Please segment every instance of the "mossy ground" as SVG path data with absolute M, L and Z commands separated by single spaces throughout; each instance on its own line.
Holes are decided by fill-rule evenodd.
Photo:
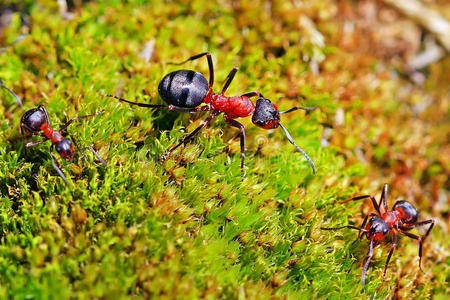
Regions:
M 30 35 L 0 55 L 0 78 L 24 100 L 23 110 L 6 91 L 1 91 L 0 180 L 0 297 L 21 299 L 108 298 L 224 298 L 255 299 L 282 298 L 299 299 L 322 298 L 444 298 L 449 292 L 448 190 L 448 164 L 449 58 L 427 68 L 425 84 L 416 86 L 401 72 L 402 59 L 412 54 L 408 39 L 377 31 L 378 26 L 416 26 L 376 1 L 224 1 L 187 1 L 164 3 L 160 1 L 74 1 L 71 20 L 63 18 L 55 1 L 15 2 L 11 22 L 1 30 L 0 40 L 5 46 L 27 30 Z M 312 113 L 297 112 L 281 117 L 297 143 L 314 159 L 318 172 L 314 177 L 307 162 L 288 142 L 280 130 L 268 131 L 254 127 L 248 119 L 243 120 L 247 134 L 247 156 L 244 182 L 240 181 L 239 133 L 219 118 L 189 144 L 160 165 L 155 159 L 199 124 L 206 114 L 192 115 L 130 107 L 100 94 L 110 93 L 144 102 L 161 103 L 156 94 L 160 78 L 177 67 L 167 64 L 204 51 L 212 52 L 216 73 L 216 91 L 234 65 L 240 69 L 227 94 L 232 95 L 258 90 L 284 110 L 297 105 L 320 106 Z M 352 243 L 357 234 L 353 231 L 323 232 L 319 227 L 361 223 L 364 214 L 371 210 L 370 203 L 335 203 L 353 195 L 369 193 L 378 195 L 383 183 L 390 183 L 390 206 L 400 197 L 415 203 L 423 219 L 433 217 L 438 222 L 425 244 L 424 274 L 418 270 L 418 243 L 402 237 L 388 270 L 386 284 L 380 282 L 389 245 L 377 247 L 364 289 L 361 284 L 362 265 L 369 243 Z M 106 109 L 103 115 L 74 123 L 69 128 L 82 146 L 93 145 L 109 165 L 104 167 L 89 153 L 89 160 L 77 154 L 72 162 L 62 164 L 70 185 L 65 186 L 50 164 L 49 143 L 32 148 L 26 156 L 18 125 L 23 111 L 45 103 L 54 127 L 72 117 Z M 301 17 L 308 16 L 325 38 L 326 46 L 322 46 Z M 207 63 L 202 59 L 185 66 L 207 74 Z M 149 41 L 154 47 L 149 61 L 139 56 Z M 29 29 L 20 25 L 20 13 L 28 15 Z M 357 24 L 352 32 L 343 29 L 348 19 Z M 431 3 L 449 14 L 448 5 L 435 1 Z M 374 5 L 376 15 L 365 15 Z M 379 21 L 387 15 L 391 23 Z

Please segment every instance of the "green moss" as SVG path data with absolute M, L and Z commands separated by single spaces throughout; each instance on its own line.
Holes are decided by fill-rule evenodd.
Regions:
M 4 117 L 0 121 L 0 298 L 34 299 L 155 297 L 162 298 L 287 298 L 291 299 L 361 297 L 389 298 L 399 286 L 403 296 L 423 298 L 431 294 L 444 295 L 448 288 L 442 283 L 448 276 L 448 265 L 435 248 L 449 243 L 442 240 L 438 225 L 425 245 L 425 276 L 417 269 L 417 245 L 403 238 L 388 270 L 388 281 L 382 286 L 380 280 L 388 248 L 379 247 L 368 273 L 366 288 L 361 287 L 361 265 L 368 247 L 366 242 L 352 244 L 355 232 L 322 232 L 320 226 L 362 222 L 361 204 L 349 203 L 344 205 L 335 203 L 357 193 L 376 193 L 384 182 L 393 182 L 392 200 L 407 193 L 401 189 L 400 176 L 412 172 L 407 166 L 417 166 L 410 186 L 424 185 L 425 194 L 443 190 L 443 158 L 437 154 L 446 142 L 442 135 L 433 134 L 438 127 L 431 116 L 420 116 L 418 126 L 430 124 L 426 136 L 436 145 L 419 154 L 409 138 L 409 104 L 420 102 L 426 91 L 413 92 L 402 102 L 396 103 L 392 97 L 406 83 L 400 79 L 381 78 L 382 87 L 374 90 L 354 79 L 374 71 L 373 64 L 360 65 L 354 55 L 332 44 L 338 21 L 331 9 L 337 5 L 331 1 L 311 1 L 304 12 L 286 1 L 273 1 L 270 12 L 265 1 L 257 1 L 249 8 L 246 1 L 215 3 L 201 0 L 167 4 L 162 1 L 100 1 L 81 4 L 75 0 L 73 20 L 63 20 L 54 4 L 44 0 L 19 9 L 29 13 L 32 26 L 28 37 L 0 55 L 0 77 L 25 103 L 21 110 L 6 91 L 0 91 L 0 111 Z M 192 142 L 176 151 L 164 162 L 158 163 L 157 158 L 168 148 L 197 126 L 206 115 L 190 116 L 127 106 L 101 94 L 114 94 L 143 102 L 162 103 L 157 96 L 157 84 L 163 75 L 178 68 L 168 64 L 207 50 L 213 54 L 217 91 L 233 66 L 240 68 L 229 90 L 230 95 L 257 90 L 274 101 L 281 111 L 297 105 L 320 106 L 312 113 L 297 112 L 281 117 L 297 143 L 314 159 L 318 172 L 314 177 L 307 162 L 289 143 L 280 130 L 267 131 L 257 128 L 247 119 L 242 120 L 247 132 L 247 152 L 244 182 L 240 182 L 239 133 L 219 118 Z M 19 128 L 20 118 L 24 111 L 45 103 L 54 127 L 73 117 L 105 109 L 105 114 L 73 123 L 69 128 L 82 146 L 93 145 L 109 165 L 105 168 L 89 153 L 87 159 L 77 153 L 73 161 L 61 163 L 70 185 L 65 186 L 52 167 L 48 143 L 31 148 L 26 156 Z M 308 41 L 298 24 L 298 17 L 304 14 L 317 19 L 317 25 L 331 42 L 323 49 Z M 449 206 L 432 212 L 430 202 L 423 194 L 416 194 L 416 203 L 426 216 L 443 217 Z M 5 45 L 20 34 L 19 13 L 13 13 L 13 22 L 1 38 Z M 155 40 L 154 52 L 149 63 L 138 57 L 148 40 Z M 311 75 L 309 57 L 325 58 L 319 75 Z M 190 63 L 185 67 L 207 73 L 207 63 L 202 60 Z M 337 107 L 345 109 L 345 122 L 338 125 L 334 118 Z M 341 91 L 356 84 L 362 90 Z M 343 102 L 341 94 L 357 93 Z M 395 124 L 392 115 L 400 115 Z M 320 146 L 326 139 L 328 147 Z

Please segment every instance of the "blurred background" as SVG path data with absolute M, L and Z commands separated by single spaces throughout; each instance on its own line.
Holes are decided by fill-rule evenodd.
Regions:
M 191 132 L 201 119 L 168 112 L 151 113 L 98 99 L 100 93 L 112 93 L 132 99 L 157 103 L 157 83 L 170 69 L 166 62 L 179 61 L 206 50 L 212 53 L 216 70 L 216 91 L 232 67 L 239 66 L 239 72 L 228 93 L 232 95 L 256 89 L 283 108 L 318 105 L 321 112 L 288 116 L 287 125 L 298 144 L 312 157 L 320 170 L 315 178 L 309 177 L 307 164 L 292 153 L 274 157 L 290 147 L 281 134 L 256 129 L 246 120 L 249 187 L 254 185 L 254 191 L 241 193 L 250 203 L 257 190 L 265 190 L 267 197 L 256 205 L 255 212 L 271 208 L 282 216 L 295 211 L 294 224 L 311 224 L 306 231 L 288 240 L 290 254 L 279 258 L 276 237 L 287 230 L 262 237 L 264 230 L 242 229 L 239 234 L 252 231 L 257 238 L 248 250 L 241 244 L 239 259 L 230 258 L 240 269 L 233 278 L 217 279 L 229 269 L 220 267 L 199 271 L 177 244 L 163 256 L 170 261 L 169 251 L 180 257 L 176 270 L 167 270 L 157 265 L 158 258 L 150 259 L 149 267 L 163 279 L 156 286 L 165 287 L 155 292 L 157 279 L 139 270 L 138 263 L 123 268 L 137 277 L 123 283 L 124 289 L 105 291 L 109 280 L 86 279 L 85 260 L 51 273 L 55 281 L 70 284 L 66 295 L 95 295 L 108 298 L 114 295 L 162 296 L 173 298 L 191 290 L 193 297 L 258 298 L 321 297 L 446 298 L 449 293 L 449 194 L 450 130 L 449 115 L 450 93 L 450 2 L 445 0 L 400 0 L 230 1 L 226 0 L 162 1 L 6 1 L 0 0 L 0 78 L 22 101 L 26 110 L 45 102 L 51 115 L 60 120 L 104 108 L 111 111 L 110 115 L 92 121 L 75 130 L 86 145 L 94 144 L 104 158 L 120 157 L 112 163 L 123 167 L 136 148 L 155 156 L 183 134 L 179 131 L 183 124 Z M 96 179 L 118 177 L 113 171 L 102 172 L 92 161 L 69 165 L 64 172 L 75 177 L 92 176 L 78 184 L 80 191 L 64 191 L 58 199 L 57 179 L 47 182 L 46 176 L 52 172 L 46 146 L 28 160 L 24 159 L 23 142 L 18 132 L 21 110 L 9 92 L 0 90 L 2 173 L 0 193 L 6 204 L 2 208 L 2 252 L 0 288 L 1 295 L 38 295 L 59 284 L 38 281 L 46 263 L 33 263 L 32 246 L 9 240 L 5 236 L 17 236 L 22 229 L 5 221 L 14 215 L 23 226 L 30 223 L 13 209 L 15 199 L 32 210 L 37 196 L 69 205 L 52 216 L 60 225 L 66 212 L 77 211 L 71 222 L 88 222 L 77 233 L 86 232 L 86 244 L 96 244 L 96 224 L 122 224 L 128 230 L 140 222 L 119 214 L 103 215 L 102 204 L 89 204 L 82 200 L 87 191 L 100 202 L 123 198 L 132 203 L 133 196 L 122 191 L 97 187 Z M 418 270 L 417 243 L 403 238 L 388 270 L 390 280 L 381 288 L 381 274 L 389 247 L 382 247 L 373 265 L 367 294 L 361 294 L 360 279 L 367 242 L 351 246 L 355 233 L 324 233 L 317 229 L 322 225 L 361 224 L 364 214 L 372 211 L 370 202 L 337 205 L 335 201 L 362 194 L 378 195 L 384 182 L 389 184 L 390 206 L 398 199 L 408 200 L 416 206 L 422 219 L 434 218 L 438 222 L 425 243 L 424 274 Z M 238 179 L 239 142 L 238 133 L 219 122 L 205 133 L 212 137 L 204 153 L 220 153 L 217 164 L 226 165 L 232 155 L 234 169 L 220 169 L 219 173 L 233 172 L 232 179 L 220 179 L 212 166 L 207 168 L 210 179 L 200 177 L 202 170 L 189 165 L 201 150 L 194 148 L 181 163 L 163 167 L 181 190 L 187 189 L 189 173 L 200 178 L 196 185 L 203 186 L 223 180 L 240 190 Z M 253 249 L 261 249 L 261 272 L 246 266 L 241 256 Z M 207 73 L 207 64 L 201 60 L 185 67 Z M 105 261 L 92 257 L 92 272 L 98 275 Z M 179 201 L 192 208 L 191 193 L 179 192 Z M 42 224 L 27 236 L 37 237 L 51 225 Z M 189 281 L 184 274 L 188 270 L 200 274 Z M 136 170 L 146 168 L 159 172 L 153 164 L 136 166 Z M 118 280 L 122 276 L 102 274 L 103 278 Z M 173 129 L 177 132 L 166 135 L 158 132 Z M 167 233 L 174 241 L 179 231 Z M 224 225 L 234 219 L 220 218 Z M 273 220 L 264 215 L 263 219 L 270 224 Z M 56 253 L 64 253 L 62 244 Z

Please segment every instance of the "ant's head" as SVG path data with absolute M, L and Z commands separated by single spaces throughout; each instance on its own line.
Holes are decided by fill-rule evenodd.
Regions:
M 372 239 L 375 241 L 379 241 L 383 240 L 385 236 L 389 233 L 390 229 L 389 225 L 381 218 L 377 216 L 373 216 L 369 221 L 369 223 L 366 228 L 367 230 L 366 235 L 368 239 Z
M 409 224 L 417 222 L 418 218 L 418 213 L 415 207 L 410 203 L 404 200 L 398 200 L 394 205 L 392 210 L 397 212 L 400 219 L 404 224 Z
M 280 122 L 280 114 L 290 112 L 299 109 L 297 106 L 287 111 L 280 113 L 275 105 L 269 100 L 263 97 L 258 98 L 252 118 L 252 122 L 257 126 L 266 129 L 274 129 L 280 126 L 285 133 L 290 143 L 295 147 L 303 154 L 310 164 L 314 174 L 316 172 L 314 164 L 305 152 L 299 147 L 295 143 L 293 139 L 287 130 Z M 302 109 L 311 110 L 316 108 L 300 108 Z
M 69 161 L 73 158 L 74 154 L 74 149 L 72 143 L 69 139 L 65 138 L 59 142 L 55 143 L 55 147 L 56 151 L 60 154 L 61 157 L 67 161 Z
M 276 106 L 269 100 L 265 98 L 261 97 L 257 99 L 256 106 L 252 118 L 252 122 L 257 126 L 265 129 L 269 129 L 278 128 L 280 119 L 280 114 Z

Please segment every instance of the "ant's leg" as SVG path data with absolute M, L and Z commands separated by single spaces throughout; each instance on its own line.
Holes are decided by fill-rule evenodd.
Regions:
M 209 81 L 209 88 L 211 88 L 213 86 L 214 82 L 214 70 L 212 58 L 210 53 L 209 52 L 205 52 L 191 57 L 184 61 L 179 63 L 170 63 L 168 64 L 177 65 L 181 65 L 189 61 L 192 61 L 202 57 L 206 55 L 208 63 L 209 69 L 209 76 L 210 74 Z
M 231 119 L 225 116 L 225 121 L 231 126 L 236 127 L 241 130 L 240 137 L 241 159 L 241 181 L 245 180 L 244 179 L 244 170 L 245 150 L 245 130 L 243 125 L 239 122 L 233 119 Z
M 98 112 L 93 114 L 82 116 L 75 117 L 69 120 L 67 123 L 60 127 L 60 131 L 62 131 L 66 129 L 73 121 L 86 118 L 92 117 L 100 114 L 104 112 L 106 110 L 102 110 Z
M 209 124 L 212 119 L 213 118 L 219 115 L 222 112 L 214 111 L 213 111 L 209 117 L 204 120 L 202 124 L 198 127 L 191 133 L 188 135 L 180 142 L 175 146 L 166 151 L 158 160 L 163 160 L 168 156 L 176 149 L 184 143 L 185 143 L 192 138 L 202 129 Z
M 204 111 L 210 111 L 211 109 L 210 105 L 200 106 L 202 107 L 189 108 L 185 108 L 173 105 L 164 105 L 150 104 L 134 102 L 112 95 L 103 95 L 101 96 L 114 98 L 120 101 L 128 103 L 134 105 L 142 107 L 157 108 L 165 108 L 170 110 L 174 110 L 186 113 L 194 113 Z
M 23 105 L 21 101 L 17 95 L 3 83 L 3 82 L 0 78 L 0 85 L 4 88 L 9 92 L 11 93 L 11 94 L 16 100 L 20 107 L 24 106 Z
M 381 208 L 382 202 L 383 204 L 384 212 L 386 212 L 388 211 L 387 196 L 388 185 L 386 184 L 384 184 L 382 191 L 382 192 L 378 206 Z
M 30 142 L 25 145 L 26 149 L 27 148 L 41 144 L 47 141 L 48 139 L 49 138 L 44 138 L 44 139 L 34 142 Z
M 294 107 L 286 111 L 282 111 L 278 113 L 282 114 L 289 113 L 300 109 L 302 110 L 309 111 L 313 111 L 318 108 L 317 107 L 317 106 L 313 106 L 315 107 Z
M 383 282 L 385 282 L 385 277 L 388 265 L 391 257 L 395 249 L 397 241 L 397 236 L 395 232 L 393 231 L 392 230 L 393 237 L 392 246 L 387 258 L 385 265 L 384 271 L 383 274 Z
M 65 136 L 69 135 L 72 141 L 77 149 L 84 157 L 88 159 L 88 157 L 80 148 L 74 138 L 72 134 L 68 132 L 65 132 L 64 135 Z
M 68 183 L 64 175 L 58 162 L 58 160 L 55 156 L 53 152 L 54 145 L 52 144 L 50 148 L 50 153 L 52 157 L 52 165 L 57 172 L 60 177 L 62 178 L 66 185 L 68 185 Z
M 24 135 L 25 135 L 25 133 L 23 129 L 26 129 L 30 134 L 32 136 L 34 135 L 44 137 L 45 139 L 45 135 L 43 133 L 34 131 L 34 130 L 27 125 L 23 123 L 20 124 L 21 130 L 21 134 Z
M 68 132 L 66 134 L 70 136 L 72 141 L 73 142 L 77 149 L 84 157 L 88 158 L 86 154 L 82 151 L 88 149 L 92 151 L 95 156 L 100 160 L 100 162 L 106 166 L 107 164 L 99 155 L 93 148 L 89 146 L 82 148 L 79 147 L 74 138 L 72 134 Z
M 307 160 L 312 168 L 314 175 L 316 172 L 316 170 L 313 162 L 309 157 L 300 147 L 296 145 L 293 139 L 285 127 L 280 123 L 278 123 L 281 128 L 282 128 L 286 135 L 290 143 L 300 151 Z
M 43 111 L 48 125 L 50 126 L 51 125 L 50 122 L 49 118 L 48 113 L 44 105 L 41 104 L 39 107 L 39 109 Z
M 93 153 L 103 165 L 107 166 L 107 164 L 99 155 L 91 146 L 89 146 L 79 149 L 81 153 L 84 150 L 88 149 L 92 151 Z
M 243 97 L 249 97 L 249 98 L 257 96 L 259 97 L 263 97 L 264 96 L 260 93 L 256 91 L 252 91 L 254 92 L 249 92 L 242 95 L 240 96 Z
M 381 214 L 380 211 L 379 205 L 377 203 L 374 197 L 370 195 L 362 195 L 364 196 L 360 196 L 354 197 L 340 202 L 338 202 L 342 204 L 345 203 L 352 201 L 359 200 L 363 199 L 370 198 L 375 209 L 379 215 Z
M 230 72 L 227 77 L 226 83 L 225 83 L 221 93 L 221 95 L 224 95 L 235 76 L 235 75 L 239 68 L 235 67 Z
M 363 270 L 362 279 L 362 284 L 364 288 L 365 282 L 365 275 L 368 267 L 373 256 L 373 251 L 374 241 L 372 240 L 370 240 L 369 250 L 368 257 Z
M 367 214 L 369 215 L 366 215 L 361 226 L 361 228 L 365 228 L 366 222 L 367 224 L 368 219 L 371 214 Z M 361 230 L 358 234 L 358 236 L 356 240 L 355 239 L 355 243 L 358 239 L 361 241 L 363 237 L 363 233 Z
M 414 239 L 419 240 L 419 267 L 422 272 L 423 272 L 423 270 L 421 266 L 422 254 L 423 243 L 429 234 L 435 223 L 434 219 L 430 219 L 424 221 L 404 226 L 401 226 L 398 230 L 400 233 L 404 235 Z M 427 225 L 425 224 L 430 224 L 430 225 L 426 233 L 423 238 L 407 232 L 406 232 L 402 230 L 406 230 L 419 226 Z

